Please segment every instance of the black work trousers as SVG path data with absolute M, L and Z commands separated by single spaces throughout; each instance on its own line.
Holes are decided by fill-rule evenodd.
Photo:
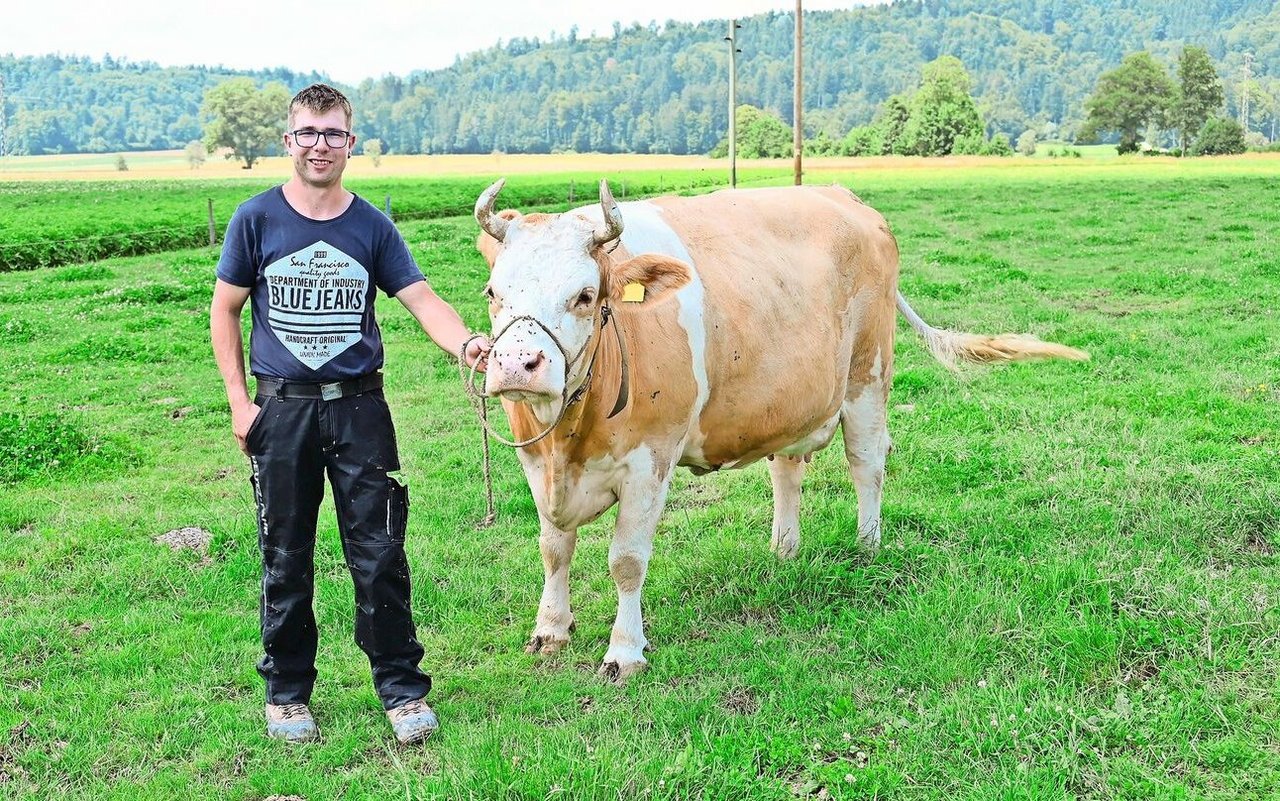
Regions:
M 345 560 L 355 585 L 355 641 L 370 660 L 374 684 L 386 710 L 426 696 L 432 680 L 417 667 L 425 652 L 417 640 L 410 609 L 410 576 L 404 545 L 409 500 L 407 489 L 387 473 L 399 469 L 394 429 L 384 394 L 380 389 L 332 400 L 282 397 L 260 393 L 254 401 L 262 408 L 247 436 L 258 517 L 259 544 L 263 560 L 260 611 L 264 655 L 257 668 L 266 682 L 268 704 L 309 703 L 316 676 L 317 631 L 313 607 L 316 527 L 326 471 L 333 491 Z

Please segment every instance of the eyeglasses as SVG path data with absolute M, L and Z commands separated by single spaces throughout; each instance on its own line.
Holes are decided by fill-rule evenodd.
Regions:
M 322 134 L 328 146 L 334 148 L 342 147 L 346 145 L 351 135 L 349 131 L 337 130 L 326 130 L 322 132 L 311 129 L 302 129 L 291 132 L 296 144 L 301 147 L 307 148 L 315 146 Z

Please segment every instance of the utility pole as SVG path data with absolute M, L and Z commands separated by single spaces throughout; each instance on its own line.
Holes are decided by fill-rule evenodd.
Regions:
M 802 185 L 802 150 L 803 146 L 802 115 L 803 96 L 802 85 L 802 0 L 796 0 L 795 21 L 794 68 L 794 97 L 793 104 L 794 110 L 793 117 L 794 185 Z
M 1244 57 L 1241 104 L 1240 113 L 1240 123 L 1243 130 L 1247 134 L 1249 127 L 1249 83 L 1251 76 L 1251 66 L 1253 57 L 1251 53 L 1245 52 Z
M 730 19 L 729 34 L 725 39 L 729 42 L 730 51 L 729 60 L 729 132 L 728 136 L 730 167 L 730 182 L 731 188 L 736 188 L 736 110 L 737 106 L 736 93 L 736 56 L 739 51 L 736 46 L 736 31 L 741 27 L 736 19 Z
M 0 72 L 0 158 L 3 158 L 7 153 L 7 142 L 6 138 L 7 128 L 7 119 L 5 109 L 5 85 L 4 74 Z

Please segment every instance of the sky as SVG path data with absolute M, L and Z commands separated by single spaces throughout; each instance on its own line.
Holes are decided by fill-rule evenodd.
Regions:
M 46 6 L 38 2 L 11 2 L 0 20 L 0 53 L 19 56 L 54 54 L 150 61 L 166 66 L 201 65 L 246 69 L 285 67 L 298 72 L 319 71 L 342 83 L 450 66 L 458 56 L 518 37 L 548 39 L 552 31 L 564 36 L 576 24 L 579 37 L 611 34 L 613 22 L 645 24 L 673 19 L 690 22 L 748 16 L 772 10 L 794 11 L 794 0 L 567 0 L 558 3 L 539 0 L 449 0 L 371 0 L 237 0 L 170 2 L 159 0 L 65 0 Z M 805 11 L 845 9 L 887 0 L 801 0 Z

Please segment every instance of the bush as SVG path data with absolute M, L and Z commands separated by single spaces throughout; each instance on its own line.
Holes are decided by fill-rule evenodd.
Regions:
M 1191 149 L 1192 155 L 1223 155 L 1245 153 L 1246 145 L 1244 132 L 1237 120 L 1221 117 L 1215 117 L 1207 120 L 1196 137 Z
M 119 154 L 115 160 L 115 169 L 118 171 L 128 171 L 128 164 L 123 154 Z

